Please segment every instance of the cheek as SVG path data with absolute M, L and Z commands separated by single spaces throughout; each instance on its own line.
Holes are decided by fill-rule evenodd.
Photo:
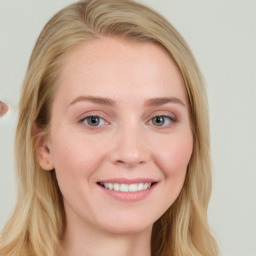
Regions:
M 162 175 L 162 183 L 160 195 L 157 200 L 159 212 L 158 211 L 159 216 L 172 206 L 175 201 L 178 197 L 182 189 L 185 179 L 187 171 L 187 167 L 191 157 L 193 148 L 193 141 L 192 136 L 185 134 L 179 136 L 176 134 L 171 138 L 170 138 L 163 143 L 161 147 L 155 148 L 155 162 L 161 171 Z
M 187 167 L 191 157 L 193 149 L 193 142 L 192 135 L 188 134 L 190 135 L 184 136 L 176 136 L 170 140 L 166 141 L 165 145 L 162 149 L 158 151 L 158 154 L 156 158 L 158 162 L 158 164 L 161 168 L 165 177 L 170 179 L 174 183 L 178 180 L 184 180 L 187 169 Z
M 103 152 L 97 147 L 88 141 L 86 141 L 78 136 L 64 136 L 60 133 L 57 135 L 53 136 L 52 147 L 51 156 L 52 154 L 52 160 L 54 164 L 56 173 L 60 187 L 62 183 L 69 184 L 74 183 L 79 184 L 79 183 L 89 179 L 93 172 L 97 167 L 100 163 L 103 156 Z

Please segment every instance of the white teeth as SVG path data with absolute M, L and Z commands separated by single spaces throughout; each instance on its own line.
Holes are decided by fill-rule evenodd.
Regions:
M 138 191 L 139 191 L 143 190 L 143 186 L 144 188 L 143 183 L 140 183 L 138 187 Z
M 138 187 L 137 184 L 130 184 L 129 187 L 129 192 L 134 192 L 138 191 Z
M 129 186 L 126 184 L 121 184 L 120 187 L 120 191 L 123 192 L 128 192 L 129 190 Z
M 119 184 L 114 184 L 114 189 L 115 191 L 119 191 L 120 187 Z
M 152 183 L 144 183 L 128 184 L 130 185 L 126 184 L 110 183 L 102 183 L 100 184 L 106 188 L 106 189 L 118 191 L 123 192 L 135 192 L 145 190 L 151 187 L 152 185 Z

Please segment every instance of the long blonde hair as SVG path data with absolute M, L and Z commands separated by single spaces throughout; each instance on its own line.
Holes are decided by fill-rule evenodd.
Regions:
M 117 37 L 140 42 L 150 42 L 163 46 L 175 62 L 182 75 L 190 106 L 191 123 L 194 139 L 193 153 L 188 168 L 186 179 L 180 195 L 174 203 L 153 226 L 151 246 L 153 256 L 218 256 L 218 249 L 215 241 L 209 229 L 207 218 L 207 209 L 212 186 L 207 99 L 203 79 L 195 60 L 188 46 L 182 37 L 168 21 L 156 12 L 138 3 L 128 0 L 85 0 L 66 7 L 55 15 L 45 26 L 38 39 L 32 54 L 24 82 L 20 103 L 19 121 L 17 126 L 15 146 L 16 154 L 18 189 L 17 202 L 13 214 L 2 231 L 0 243 L 0 255 L 11 256 L 55 256 L 60 247 L 60 242 L 65 231 L 65 215 L 61 196 L 54 171 L 48 172 L 42 170 L 38 163 L 36 150 L 37 146 L 37 139 L 35 130 L 47 131 L 50 118 L 50 110 L 56 89 L 56 85 L 63 62 L 64 57 L 75 47 L 83 42 L 87 42 L 95 38 L 104 36 Z

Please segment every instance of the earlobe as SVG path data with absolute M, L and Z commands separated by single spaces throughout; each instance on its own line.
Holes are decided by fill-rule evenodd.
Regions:
M 43 170 L 50 171 L 54 169 L 54 165 L 51 156 L 51 152 L 50 147 L 49 140 L 47 135 L 38 135 L 37 148 L 37 156 L 39 164 Z

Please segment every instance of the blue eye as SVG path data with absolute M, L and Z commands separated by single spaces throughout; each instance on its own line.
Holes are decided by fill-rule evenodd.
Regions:
M 176 121 L 174 117 L 172 117 L 161 115 L 163 116 L 157 116 L 153 117 L 150 121 L 150 124 L 152 124 L 156 126 L 166 126 L 170 124 L 171 122 L 175 122 Z
M 86 124 L 87 126 L 96 127 L 104 125 L 107 122 L 104 119 L 98 116 L 88 116 L 84 118 L 80 121 Z

